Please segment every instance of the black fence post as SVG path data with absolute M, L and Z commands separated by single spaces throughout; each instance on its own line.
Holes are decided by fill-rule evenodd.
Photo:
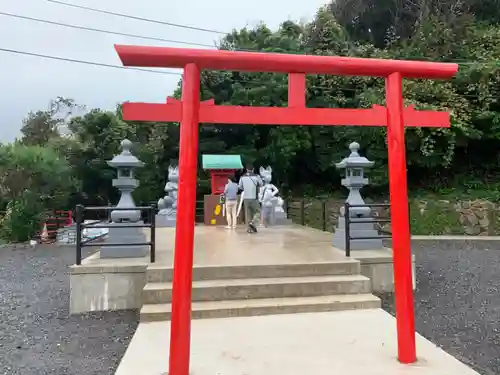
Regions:
M 327 203 L 328 202 L 324 201 L 322 203 L 322 229 L 323 231 L 327 231 L 327 210 Z
M 345 225 L 345 243 L 346 257 L 350 257 L 351 246 L 350 245 L 350 219 L 349 204 L 347 201 L 344 206 L 345 210 L 344 209 Z
M 76 220 L 76 265 L 81 265 L 82 255 L 82 248 L 81 239 L 82 233 L 83 211 L 84 209 L 82 205 L 78 204 L 80 205 L 76 205 L 75 222 Z
M 155 245 L 156 237 L 155 233 L 156 229 L 156 217 L 155 219 L 156 213 L 155 207 L 153 204 L 150 209 L 150 243 L 151 241 L 150 248 L 150 261 L 151 263 L 155 263 L 156 254 L 155 253 L 156 247 Z
M 109 201 L 108 203 L 108 207 L 107 214 L 108 223 L 109 222 L 113 221 L 111 219 L 111 211 L 112 213 L 111 209 L 108 209 L 112 207 L 112 205 Z
M 302 199 L 300 201 L 300 222 L 302 226 L 305 226 L 305 201 L 306 200 Z

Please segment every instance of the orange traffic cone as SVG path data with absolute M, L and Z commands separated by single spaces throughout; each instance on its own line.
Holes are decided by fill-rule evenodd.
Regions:
M 49 237 L 48 234 L 47 225 L 45 222 L 44 224 L 41 236 L 41 242 L 44 243 L 48 242 Z

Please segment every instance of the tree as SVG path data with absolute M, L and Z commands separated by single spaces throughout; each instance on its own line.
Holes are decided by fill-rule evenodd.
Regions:
M 50 139 L 60 136 L 60 129 L 64 124 L 69 116 L 73 114 L 75 110 L 83 108 L 75 103 L 74 100 L 62 97 L 58 97 L 54 100 L 50 101 L 49 108 L 45 111 L 30 112 L 27 117 L 23 120 L 23 125 L 21 129 L 22 137 L 21 142 L 26 145 L 35 145 L 42 146 L 47 144 Z
M 75 141 L 74 145 L 78 147 L 78 153 L 72 158 L 72 167 L 77 177 L 82 183 L 83 202 L 94 205 L 106 205 L 112 201 L 116 201 L 118 193 L 111 183 L 114 176 L 114 170 L 108 166 L 106 162 L 114 157 L 120 150 L 120 142 L 124 139 L 130 137 L 132 126 L 120 120 L 114 112 L 94 109 L 84 115 L 72 118 L 68 124 L 68 128 L 71 132 L 71 139 Z
M 72 171 L 68 163 L 53 150 L 49 148 L 37 146 L 27 146 L 19 144 L 9 144 L 0 146 L 0 187 L 3 197 L 10 201 L 14 201 L 20 199 L 25 191 L 30 191 L 37 195 L 38 199 L 45 203 L 45 207 L 57 207 L 71 192 L 77 185 L 73 177 Z
M 77 183 L 73 177 L 71 168 L 66 161 L 50 148 L 37 146 L 27 146 L 19 144 L 0 145 L 0 189 L 3 198 L 7 203 L 7 211 L 0 223 L 0 236 L 12 241 L 27 241 L 40 227 L 44 210 L 59 208 L 66 203 L 69 196 L 76 188 Z
M 410 188 L 438 189 L 448 186 L 464 186 L 466 180 L 495 181 L 500 169 L 498 150 L 500 143 L 500 105 L 498 101 L 498 88 L 500 81 L 500 49 L 497 42 L 500 37 L 500 8 L 495 0 L 337 0 L 320 9 L 310 23 L 283 22 L 277 30 L 270 30 L 265 24 L 233 31 L 220 41 L 219 49 L 376 58 L 393 58 L 460 62 L 460 71 L 455 79 L 443 83 L 424 80 L 404 80 L 405 105 L 413 104 L 418 109 L 449 110 L 453 124 L 450 129 L 410 129 L 406 131 L 408 173 Z M 84 115 L 74 116 L 75 104 L 71 100 L 57 98 L 48 110 L 30 114 L 23 129 L 23 145 L 41 145 L 52 150 L 69 165 L 73 175 L 81 182 L 79 202 L 98 205 L 116 202 L 117 194 L 111 183 L 115 172 L 105 163 L 119 152 L 119 141 L 128 137 L 134 144 L 134 152 L 146 165 L 137 172 L 142 185 L 133 193 L 139 202 L 156 201 L 163 193 L 168 165 L 177 163 L 179 147 L 179 124 L 135 123 L 122 121 L 120 105 L 115 112 L 94 109 Z M 300 127 L 204 124 L 200 129 L 200 153 L 241 154 L 245 162 L 251 161 L 256 166 L 271 164 L 278 184 L 302 195 L 312 185 L 311 194 L 339 189 L 339 175 L 333 164 L 346 156 L 348 143 L 359 140 L 365 155 L 376 162 L 370 178 L 381 193 L 387 189 L 387 160 L 386 129 L 382 127 Z M 287 76 L 282 74 L 217 71 L 203 71 L 201 75 L 201 100 L 214 99 L 217 104 L 261 106 L 287 106 Z M 384 83 L 382 79 L 367 77 L 339 77 L 328 75 L 308 75 L 306 100 L 309 107 L 367 108 L 375 104 L 384 105 Z M 199 195 L 208 192 L 207 176 L 200 171 Z M 59 130 L 64 124 L 70 130 L 66 137 L 59 136 Z M 181 82 L 173 96 L 180 97 Z

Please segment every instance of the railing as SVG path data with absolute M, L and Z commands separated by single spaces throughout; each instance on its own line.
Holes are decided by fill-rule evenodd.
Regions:
M 82 247 L 91 247 L 128 246 L 132 245 L 137 246 L 150 246 L 150 262 L 154 264 L 156 255 L 155 252 L 155 231 L 156 227 L 155 218 L 156 210 L 154 206 L 138 207 L 133 208 L 134 211 L 139 210 L 148 212 L 148 223 L 141 224 L 133 223 L 113 223 L 109 222 L 103 226 L 101 222 L 89 224 L 84 224 L 84 216 L 85 212 L 105 211 L 109 214 L 110 211 L 128 211 L 132 209 L 129 207 L 117 208 L 119 207 L 85 207 L 77 204 L 75 213 L 76 231 L 76 264 L 81 266 L 82 256 Z M 104 235 L 92 238 L 82 241 L 82 231 L 89 228 L 150 228 L 150 242 L 138 243 L 91 243 L 105 236 Z
M 73 212 L 70 210 L 55 210 L 51 211 L 46 211 L 46 217 L 44 223 L 44 227 L 41 232 L 35 236 L 43 243 L 52 243 L 56 242 L 57 238 L 57 234 L 59 229 L 64 227 L 71 226 L 73 222 Z
M 308 202 L 304 199 L 297 200 L 287 199 L 285 201 L 285 210 L 287 214 L 287 218 L 298 224 L 305 226 L 309 226 L 326 231 L 332 231 L 333 227 L 330 217 L 330 210 L 328 207 L 328 202 L 324 200 L 317 200 Z
M 352 205 L 346 202 L 344 206 L 345 210 L 344 212 L 345 226 L 345 245 L 346 257 L 350 257 L 351 249 L 351 241 L 356 240 L 371 240 L 387 238 L 391 238 L 391 235 L 381 235 L 369 237 L 351 237 L 350 230 L 350 225 L 360 223 L 389 223 L 392 221 L 388 218 L 382 218 L 372 217 L 364 219 L 362 218 L 351 218 L 350 213 L 350 208 L 377 207 L 389 208 L 390 204 L 375 204 Z M 379 231 L 383 232 L 382 230 Z

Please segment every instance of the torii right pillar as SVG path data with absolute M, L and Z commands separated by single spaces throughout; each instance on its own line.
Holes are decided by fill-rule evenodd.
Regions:
M 391 207 L 392 239 L 393 246 L 394 276 L 395 300 L 398 341 L 400 345 L 398 352 L 399 360 L 403 363 L 412 363 L 416 361 L 414 302 L 412 278 L 412 267 L 408 202 L 405 141 L 404 132 L 402 77 L 401 73 L 397 72 L 389 75 L 386 79 L 387 138 L 388 148 L 390 196 Z

